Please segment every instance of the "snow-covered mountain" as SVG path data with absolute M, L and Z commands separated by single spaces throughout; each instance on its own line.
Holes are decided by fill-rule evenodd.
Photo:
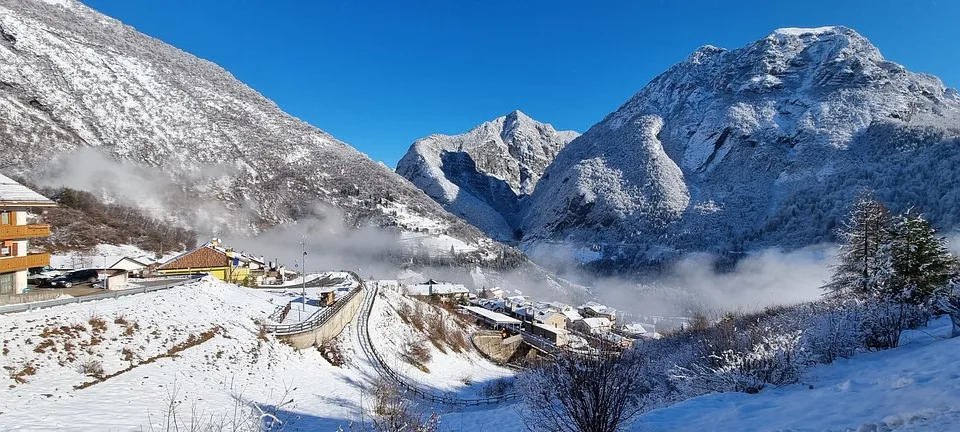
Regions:
M 451 234 L 469 242 L 489 242 L 482 233 L 447 212 L 399 175 L 321 130 L 291 116 L 220 67 L 136 31 L 73 0 L 1 0 L 0 5 L 0 138 L 4 152 L 0 167 L 5 174 L 22 175 L 36 180 L 51 179 L 77 188 L 81 182 L 115 198 L 127 197 L 160 213 L 206 229 L 234 228 L 249 231 L 325 212 L 317 210 L 318 205 L 342 210 L 350 226 L 364 223 Z
M 517 110 L 483 124 L 463 134 L 451 136 L 435 134 L 416 141 L 397 165 L 397 172 L 412 182 L 451 212 L 463 218 L 497 240 L 515 240 L 515 229 L 519 222 L 521 199 L 532 192 L 546 168 L 565 145 L 579 135 L 573 131 L 557 131 L 549 124 L 541 123 Z
M 899 211 L 912 206 L 926 213 L 933 222 L 945 228 L 959 225 L 960 186 L 956 175 L 960 168 L 960 96 L 934 76 L 909 72 L 902 66 L 886 60 L 869 41 L 851 29 L 839 26 L 809 29 L 781 29 L 745 47 L 731 51 L 706 45 L 653 80 L 632 98 L 562 150 L 543 175 L 532 195 L 524 201 L 522 229 L 524 248 L 561 242 L 598 251 L 606 258 L 629 264 L 659 260 L 694 251 L 739 253 L 762 246 L 797 247 L 832 239 L 832 231 L 846 211 L 852 195 L 862 188 L 874 188 L 879 198 Z

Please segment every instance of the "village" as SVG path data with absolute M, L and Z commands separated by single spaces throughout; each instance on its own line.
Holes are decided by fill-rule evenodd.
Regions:
M 50 225 L 29 224 L 27 210 L 55 206 L 53 201 L 6 177 L 2 177 L 0 193 L 3 221 L 0 231 L 3 242 L 3 255 L 0 259 L 0 289 L 0 310 L 29 307 L 47 302 L 101 298 L 106 291 L 116 295 L 169 286 L 186 279 L 209 276 L 244 287 L 269 291 L 277 295 L 277 310 L 265 320 L 275 326 L 302 326 L 321 317 L 357 288 L 358 277 L 342 271 L 326 271 L 303 274 L 301 262 L 293 262 L 294 271 L 278 259 L 269 260 L 262 255 L 234 249 L 218 238 L 213 238 L 191 250 L 159 256 L 133 248 L 102 246 L 89 253 L 73 252 L 65 254 L 30 253 L 28 239 L 50 235 Z M 445 303 L 471 319 L 480 327 L 499 332 L 504 339 L 521 334 L 525 341 L 545 352 L 557 349 L 591 352 L 627 349 L 639 340 L 659 338 L 657 317 L 648 322 L 627 322 L 614 308 L 592 301 L 576 306 L 545 299 L 535 299 L 518 291 L 494 287 L 480 287 L 472 291 L 462 284 L 429 279 L 425 281 L 369 280 L 381 288 L 426 301 Z

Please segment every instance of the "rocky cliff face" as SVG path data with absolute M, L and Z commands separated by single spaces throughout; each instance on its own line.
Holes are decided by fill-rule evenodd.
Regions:
M 960 199 L 955 174 L 960 167 L 960 96 L 933 76 L 908 72 L 904 67 L 884 59 L 875 46 L 851 29 L 838 27 L 810 29 L 781 29 L 741 49 L 729 50 L 706 46 L 653 80 L 626 103 L 564 148 L 545 172 L 534 193 L 524 203 L 522 228 L 525 247 L 561 242 L 602 252 L 602 256 L 629 266 L 634 262 L 655 261 L 691 251 L 738 253 L 764 246 L 796 247 L 832 239 L 832 230 L 845 212 L 850 197 L 860 189 L 870 188 L 897 210 L 914 205 L 944 227 L 960 223 L 952 208 Z
M 507 115 L 485 123 L 459 136 L 433 135 L 416 141 L 397 165 L 397 172 L 415 184 L 448 210 L 480 228 L 493 238 L 506 241 L 515 240 L 522 199 L 533 191 L 543 172 L 562 148 L 579 134 L 571 131 L 556 131 L 551 125 L 538 122 L 518 110 Z
M 1 0 L 0 5 L 0 143 L 4 151 L 0 171 L 75 186 L 78 182 L 100 194 L 149 206 L 158 215 L 174 217 L 190 225 L 217 231 L 250 231 L 322 213 L 317 207 L 328 207 L 342 213 L 350 225 L 367 224 L 448 233 L 468 241 L 488 242 L 483 234 L 448 213 L 403 178 L 326 133 L 281 111 L 277 106 L 215 64 L 190 55 L 71 0 Z

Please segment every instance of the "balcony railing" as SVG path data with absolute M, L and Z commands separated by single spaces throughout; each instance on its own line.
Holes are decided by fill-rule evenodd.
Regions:
M 41 237 L 46 237 L 50 235 L 50 225 L 44 224 L 31 224 L 29 225 L 0 225 L 0 240 L 17 240 Z
M 24 270 L 32 268 L 48 266 L 50 262 L 50 253 L 39 253 L 37 254 L 29 254 L 25 256 L 17 257 L 8 257 L 0 258 L 0 273 L 5 273 L 15 271 Z

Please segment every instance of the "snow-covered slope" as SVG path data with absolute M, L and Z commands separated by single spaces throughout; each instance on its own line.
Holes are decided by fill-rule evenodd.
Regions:
M 238 287 L 211 278 L 191 285 L 151 293 L 0 316 L 0 327 L 4 333 L 0 366 L 4 368 L 0 397 L 0 429 L 21 431 L 98 430 L 128 431 L 165 430 L 171 401 L 175 403 L 181 430 L 191 422 L 241 424 L 230 426 L 228 430 L 254 430 L 244 413 L 256 405 L 286 421 L 285 430 L 349 430 L 350 423 L 368 423 L 375 406 L 373 392 L 378 375 L 359 349 L 355 321 L 337 339 L 346 362 L 341 368 L 330 365 L 315 348 L 297 351 L 269 336 L 259 335 L 257 321 L 264 319 L 287 298 L 279 294 Z M 472 395 L 492 380 L 509 377 L 513 372 L 488 362 L 470 349 L 461 352 L 443 351 L 423 341 L 432 359 L 425 364 L 430 373 L 413 370 L 408 381 L 442 391 Z M 396 318 L 394 306 L 412 301 L 388 294 L 375 302 L 370 334 L 386 352 L 394 343 L 426 335 Z M 490 423 L 486 408 L 457 412 L 436 406 L 445 430 L 484 430 Z M 106 375 L 130 369 L 83 388 L 75 387 L 96 380 L 84 373 L 81 364 L 99 363 Z M 12 378 L 29 366 L 33 373 Z M 397 359 L 397 353 L 388 352 L 389 358 Z M 208 338 L 203 334 L 218 329 Z
M 960 360 L 960 338 L 937 340 L 949 336 L 949 318 L 940 326 L 909 332 L 903 336 L 914 341 L 894 350 L 860 354 L 850 359 L 841 359 L 833 364 L 816 367 L 807 373 L 802 383 L 766 390 L 754 395 L 738 392 L 706 395 L 642 415 L 632 426 L 631 430 L 647 432 L 680 431 L 960 431 L 960 373 L 957 365 Z
M 897 211 L 914 205 L 938 224 L 949 227 L 960 223 L 954 210 L 960 201 L 955 175 L 960 168 L 960 95 L 933 76 L 908 72 L 904 67 L 884 59 L 877 48 L 853 30 L 841 26 L 810 29 L 781 29 L 741 49 L 729 50 L 706 45 L 653 80 L 626 103 L 564 148 L 545 172 L 532 195 L 524 201 L 523 240 L 528 248 L 544 242 L 565 241 L 580 246 L 600 246 L 606 258 L 629 257 L 631 262 L 660 259 L 684 252 L 741 250 L 764 246 L 796 247 L 831 239 L 831 231 L 857 189 L 870 187 Z
M 441 230 L 468 241 L 482 234 L 453 216 L 396 173 L 322 131 L 281 111 L 277 106 L 215 64 L 190 55 L 97 12 L 76 1 L 2 0 L 0 6 L 0 144 L 5 152 L 0 167 L 5 174 L 21 174 L 34 179 L 44 178 L 117 198 L 126 198 L 167 218 L 172 215 L 191 226 L 215 230 L 260 228 L 314 215 L 320 203 L 342 209 L 351 227 L 358 221 L 408 228 L 398 214 L 434 224 Z
M 538 122 L 520 111 L 515 111 L 485 123 L 463 134 L 453 136 L 433 135 L 416 141 L 397 165 L 397 173 L 408 179 L 451 212 L 463 218 L 497 240 L 514 240 L 519 215 L 521 199 L 533 191 L 543 172 L 561 149 L 579 135 L 572 131 L 557 131 L 551 125 Z

